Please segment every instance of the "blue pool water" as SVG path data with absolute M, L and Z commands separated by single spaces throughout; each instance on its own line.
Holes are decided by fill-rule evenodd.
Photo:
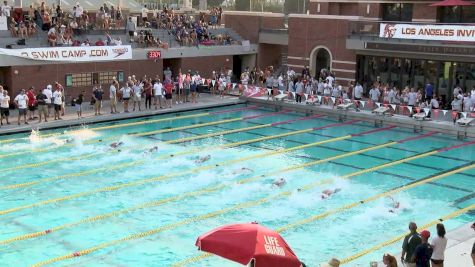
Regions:
M 475 204 L 475 168 L 467 168 L 462 171 L 423 183 L 351 208 L 341 208 L 349 204 L 454 170 L 473 165 L 475 160 L 475 145 L 467 145 L 471 140 L 462 140 L 436 133 L 427 136 L 397 127 L 376 130 L 371 124 L 359 121 L 341 123 L 329 117 L 305 118 L 304 114 L 289 112 L 274 114 L 274 110 L 236 105 L 225 107 L 92 125 L 84 127 L 0 137 L 0 244 L 0 261 L 2 266 L 30 266 L 76 252 L 90 252 L 77 257 L 54 260 L 50 266 L 170 266 L 200 255 L 193 243 L 199 235 L 223 224 L 256 221 L 274 230 L 291 225 L 281 233 L 302 261 L 309 266 L 316 266 L 332 257 L 344 259 L 406 232 L 409 220 L 423 225 Z M 401 242 L 396 242 L 351 261 L 347 266 L 367 266 L 369 261 L 379 260 L 384 252 L 399 253 Z M 475 214 L 468 212 L 445 221 L 446 229 L 451 230 L 475 219 Z M 217 257 L 209 257 L 185 266 L 238 266 L 233 263 Z M 340 192 L 323 201 L 321 197 L 322 190 L 340 188 Z M 395 213 L 389 212 L 392 201 L 388 196 L 400 202 L 403 208 Z M 272 187 L 273 181 L 284 177 L 287 183 L 281 188 Z M 421 157 L 387 166 L 382 165 L 417 155 Z M 426 152 L 464 144 L 460 147 L 431 154 Z M 210 160 L 202 163 L 195 162 L 198 157 L 210 155 Z M 124 142 L 120 148 L 112 149 L 110 143 Z M 229 134 L 214 134 L 230 130 L 237 130 Z M 363 153 L 350 153 L 363 149 L 369 149 Z M 25 235 L 38 232 L 38 237 Z M 383 144 L 387 145 L 377 149 L 370 149 Z M 314 217 L 304 223 L 294 223 Z M 145 232 L 141 238 L 133 235 Z M 158 151 L 147 151 L 156 146 Z M 318 217 L 328 211 L 328 216 Z M 152 122 L 131 125 L 143 121 Z M 400 143 L 387 142 L 408 140 Z

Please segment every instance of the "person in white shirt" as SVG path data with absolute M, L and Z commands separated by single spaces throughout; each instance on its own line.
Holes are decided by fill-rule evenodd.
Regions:
M 55 113 L 54 119 L 56 120 L 60 120 L 61 118 L 61 113 L 63 101 L 63 95 L 60 88 L 58 86 L 53 94 L 53 101 Z
M 52 89 L 52 85 L 47 85 L 47 87 L 43 90 L 43 94 L 45 94 L 47 98 L 45 101 L 46 104 L 48 109 L 48 117 L 50 116 L 51 108 L 53 107 L 52 100 L 52 96 L 53 94 Z
M 329 75 L 326 79 L 326 80 L 330 86 L 333 86 L 333 83 L 335 79 L 333 76 Z
M 430 105 L 431 109 L 439 109 L 439 102 L 437 100 L 437 96 L 434 94 L 431 100 Z
M 377 87 L 373 87 L 370 91 L 369 93 L 370 97 L 373 102 L 378 102 L 379 100 L 380 94 L 381 94 L 379 89 Z
M 129 101 L 131 97 L 132 91 L 132 90 L 129 85 L 129 83 L 125 83 L 125 85 L 118 91 L 120 91 L 122 95 L 122 99 L 124 104 L 124 112 L 126 113 L 130 112 L 128 110 Z
M 18 124 L 19 126 L 21 121 L 21 117 L 23 114 L 25 124 L 28 124 L 27 119 L 27 109 L 28 97 L 26 94 L 26 93 L 25 89 L 22 89 L 20 93 L 20 94 L 15 97 L 14 101 L 19 110 L 18 120 Z
M 221 96 L 219 97 L 224 98 L 224 95 L 226 87 L 226 79 L 224 75 L 223 76 L 223 73 L 219 79 L 219 90 L 218 88 L 220 95 Z
M 465 93 L 463 99 L 463 111 L 466 112 L 470 112 L 472 108 L 472 103 L 473 105 L 470 95 L 467 93 Z
M 144 6 L 141 11 L 141 15 L 143 23 L 143 25 L 145 28 L 148 20 L 148 15 L 149 9 L 148 11 L 147 5 L 144 5 Z
M 363 96 L 363 88 L 360 83 L 356 83 L 356 87 L 355 85 L 354 90 L 353 96 L 355 100 L 361 100 Z
M 141 111 L 141 97 L 143 90 L 140 81 L 137 81 L 135 85 L 132 86 L 133 94 L 133 110 L 134 112 L 137 104 L 138 106 L 138 110 Z
M 109 89 L 110 89 L 110 104 L 111 114 L 118 113 L 117 110 L 117 92 L 119 85 L 115 77 L 114 77 Z
M 163 84 L 159 81 L 161 80 L 157 79 L 153 86 L 154 99 L 155 105 L 155 109 L 158 109 L 158 104 L 160 107 L 161 110 L 163 108 L 162 104 L 163 88 Z
M 390 104 L 395 104 L 396 92 L 395 88 L 393 86 L 393 89 L 392 87 L 388 93 L 388 100 Z
M 11 15 L 11 6 L 9 6 L 7 1 L 4 1 L 2 6 L 1 7 L 1 11 L 2 15 L 7 17 L 7 19 L 9 19 Z
M 0 124 L 3 125 L 3 120 L 5 117 L 7 125 L 8 124 L 10 124 L 9 119 L 8 121 L 9 113 L 10 97 L 8 96 L 8 92 L 7 90 L 3 90 L 3 87 L 0 86 L 3 92 L 2 93 L 0 96 Z
M 433 251 L 431 258 L 432 267 L 443 267 L 444 265 L 444 254 L 447 244 L 447 239 L 445 236 L 446 232 L 445 228 L 443 224 L 439 223 L 436 227 L 437 231 L 437 235 L 434 239 L 433 237 L 431 244 Z

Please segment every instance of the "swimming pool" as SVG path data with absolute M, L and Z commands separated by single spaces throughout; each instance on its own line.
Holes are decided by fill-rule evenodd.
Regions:
M 446 216 L 445 225 L 450 230 L 475 219 L 475 214 L 469 212 L 475 206 L 475 142 L 431 132 L 417 133 L 391 125 L 375 128 L 370 123 L 354 120 L 341 122 L 325 116 L 300 114 L 287 110 L 277 111 L 245 104 L 94 125 L 75 129 L 61 129 L 28 135 L 22 134 L 0 137 L 0 221 L 2 225 L 0 259 L 2 266 L 146 266 L 237 266 L 225 260 L 201 254 L 193 245 L 198 235 L 223 224 L 256 221 L 270 228 L 279 230 L 301 260 L 309 266 L 316 266 L 332 257 L 349 260 L 348 266 L 367 266 L 370 260 L 380 260 L 383 252 L 398 253 L 401 241 L 380 247 L 383 242 L 405 233 L 409 221 L 415 221 L 420 225 L 428 224 Z M 321 193 L 324 189 L 342 189 L 336 194 L 322 201 Z M 402 208 L 393 213 L 389 212 L 392 199 L 401 202 Z M 287 183 L 280 188 L 273 187 L 272 182 L 283 177 Z M 197 157 L 211 155 L 207 162 L 196 163 Z M 110 148 L 111 143 L 120 143 L 119 148 Z

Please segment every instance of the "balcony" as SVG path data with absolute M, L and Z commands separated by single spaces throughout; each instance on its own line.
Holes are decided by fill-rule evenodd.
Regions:
M 288 44 L 288 30 L 286 29 L 261 29 L 259 33 L 259 43 L 272 44 L 279 45 L 283 45 L 287 46 Z

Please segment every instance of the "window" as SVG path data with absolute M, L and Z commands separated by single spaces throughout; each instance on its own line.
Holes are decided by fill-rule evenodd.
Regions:
M 67 74 L 66 77 L 66 83 L 65 83 L 67 87 L 80 87 L 93 86 L 94 82 L 98 82 L 101 84 L 110 84 L 114 77 L 116 77 L 119 83 L 124 81 L 124 71 L 111 71 L 109 72 L 87 73 Z
M 382 19 L 385 21 L 412 21 L 413 4 L 401 3 L 392 3 L 390 4 L 382 4 Z
M 438 21 L 444 23 L 475 23 L 475 6 L 455 6 L 453 7 L 439 7 L 437 11 Z

